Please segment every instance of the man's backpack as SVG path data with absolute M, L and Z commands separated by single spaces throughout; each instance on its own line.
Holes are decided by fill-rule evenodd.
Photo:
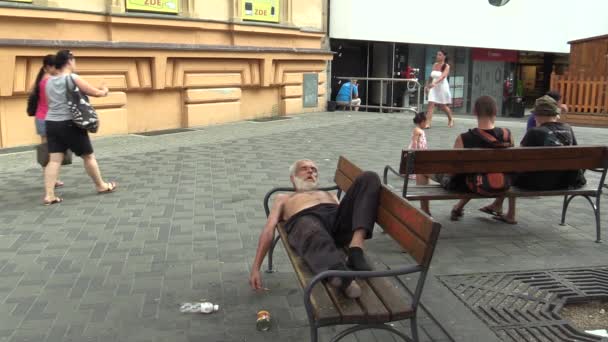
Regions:
M 503 173 L 477 173 L 475 174 L 469 174 L 465 177 L 467 186 L 469 190 L 483 196 L 493 197 L 499 194 L 506 192 L 511 186 L 510 176 Z M 476 128 L 470 132 L 476 135 L 489 144 L 494 148 L 505 148 L 512 147 L 510 136 L 510 132 L 508 129 L 502 128 L 502 136 L 500 140 L 488 133 L 482 130 Z

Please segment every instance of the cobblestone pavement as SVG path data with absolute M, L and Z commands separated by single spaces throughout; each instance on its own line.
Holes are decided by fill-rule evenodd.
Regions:
M 0 154 L 0 341 L 267 341 L 308 341 L 308 329 L 301 293 L 282 247 L 276 257 L 277 273 L 263 275 L 268 292 L 255 295 L 247 286 L 247 277 L 264 218 L 261 199 L 271 187 L 288 185 L 287 169 L 293 160 L 305 157 L 318 161 L 322 182 L 330 185 L 338 156 L 344 155 L 363 168 L 381 172 L 385 164 L 397 165 L 401 148 L 409 143 L 411 114 L 343 113 L 310 114 L 266 123 L 245 122 L 209 127 L 178 134 L 145 137 L 132 135 L 95 139 L 94 145 L 105 178 L 119 182 L 117 193 L 97 196 L 79 161 L 62 169 L 62 179 L 67 185 L 58 192 L 66 201 L 49 207 L 41 206 L 42 180 L 33 151 Z M 574 200 L 565 227 L 558 224 L 561 207 L 561 198 L 518 199 L 518 225 L 511 226 L 492 221 L 476 210 L 487 201 L 475 200 L 467 206 L 464 219 L 455 223 L 448 220 L 451 201 L 432 202 L 432 211 L 443 228 L 422 302 L 428 312 L 423 312 L 421 324 L 425 341 L 498 341 L 496 336 L 436 279 L 438 275 L 600 265 L 608 260 L 608 245 L 594 243 L 593 213 L 584 200 Z M 448 130 L 445 118 L 437 114 L 434 126 L 426 135 L 432 148 L 451 147 L 456 135 L 475 124 L 471 117 L 458 117 L 456 127 Z M 410 259 L 380 233 L 367 246 L 373 257 L 390 265 L 403 264 Z M 203 299 L 220 304 L 220 312 L 210 315 L 179 314 L 179 303 Z M 605 144 L 608 130 L 576 127 L 577 139 L 584 144 Z M 276 321 L 272 331 L 263 333 L 255 331 L 255 311 L 268 308 Z M 358 333 L 350 341 L 393 341 L 391 336 L 376 331 Z M 517 141 L 522 137 L 525 124 L 523 119 L 500 121 L 500 125 L 511 128 Z M 601 216 L 604 236 L 608 233 L 606 215 Z M 322 334 L 326 338 L 333 332 L 326 328 Z

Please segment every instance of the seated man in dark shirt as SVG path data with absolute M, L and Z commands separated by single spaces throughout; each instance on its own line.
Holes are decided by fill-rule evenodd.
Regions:
M 577 141 L 571 126 L 565 123 L 557 122 L 557 118 L 560 113 L 559 103 L 549 96 L 546 95 L 536 100 L 534 111 L 537 118 L 538 126 L 527 132 L 521 142 L 521 146 L 564 146 L 577 145 Z M 551 190 L 567 188 L 576 188 L 580 187 L 586 183 L 585 178 L 579 170 L 574 170 L 570 171 L 562 171 L 530 172 L 519 175 L 516 184 L 523 188 L 537 190 Z
M 549 96 L 546 95 L 537 99 L 533 110 L 536 115 L 537 127 L 530 129 L 521 141 L 521 146 L 533 147 L 534 146 L 566 146 L 577 145 L 577 141 L 571 126 L 565 123 L 557 122 L 557 118 L 560 113 L 559 103 Z M 571 171 L 553 171 L 531 172 L 519 174 L 516 179 L 515 185 L 525 189 L 534 190 L 552 190 L 572 188 L 578 188 L 586 184 L 582 170 L 573 170 Z M 508 222 L 515 222 L 514 211 L 509 210 L 509 213 L 503 217 Z M 502 200 L 498 200 L 493 204 L 497 208 L 502 208 Z M 514 199 L 511 207 L 515 207 Z

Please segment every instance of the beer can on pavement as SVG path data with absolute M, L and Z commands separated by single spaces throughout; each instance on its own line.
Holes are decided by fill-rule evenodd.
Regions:
M 271 327 L 271 317 L 269 312 L 265 310 L 260 310 L 257 314 L 257 320 L 256 327 L 258 331 L 268 331 Z

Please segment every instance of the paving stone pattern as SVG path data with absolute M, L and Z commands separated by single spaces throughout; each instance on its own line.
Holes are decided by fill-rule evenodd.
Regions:
M 94 145 L 104 177 L 120 183 L 116 194 L 97 195 L 77 158 L 73 165 L 62 168 L 61 178 L 67 185 L 57 192 L 66 200 L 58 205 L 42 207 L 42 177 L 33 152 L 0 154 L 0 341 L 308 341 L 308 325 L 299 288 L 282 247 L 276 253 L 276 273 L 264 275 L 266 293 L 253 294 L 246 281 L 264 219 L 262 198 L 271 187 L 288 185 L 287 167 L 297 158 L 310 158 L 319 162 L 322 184 L 330 184 L 338 157 L 344 155 L 363 168 L 381 172 L 385 164 L 397 165 L 401 148 L 407 145 L 412 127 L 410 114 L 336 113 L 304 114 L 293 119 L 262 123 L 244 122 L 161 136 L 121 136 L 96 139 Z M 432 211 L 443 228 L 422 302 L 428 313 L 423 311 L 420 323 L 423 341 L 499 341 L 495 334 L 443 286 L 436 276 L 450 274 L 603 265 L 608 256 L 607 245 L 594 243 L 594 219 L 586 201 L 573 200 L 565 227 L 559 225 L 561 198 L 518 199 L 518 226 L 496 223 L 476 210 L 486 201 L 471 201 L 461 222 L 448 221 L 450 201 L 432 202 Z M 458 117 L 456 128 L 448 129 L 444 118 L 437 114 L 433 129 L 426 132 L 431 148 L 450 147 L 458 133 L 475 124 L 471 117 Z M 409 263 L 409 257 L 379 231 L 367 246 L 371 254 L 388 265 Z M 210 315 L 179 314 L 180 302 L 207 300 L 220 304 L 220 312 Z M 608 131 L 589 128 L 576 128 L 580 143 L 605 143 Z M 255 312 L 260 309 L 269 309 L 275 322 L 272 331 L 262 333 L 255 331 Z M 365 331 L 345 341 L 393 341 L 393 337 L 381 331 Z M 499 123 L 512 129 L 516 139 L 523 137 L 524 120 L 509 120 Z M 321 330 L 325 341 L 335 330 Z M 389 180 L 398 187 L 398 178 Z M 414 279 L 405 278 L 409 286 Z

